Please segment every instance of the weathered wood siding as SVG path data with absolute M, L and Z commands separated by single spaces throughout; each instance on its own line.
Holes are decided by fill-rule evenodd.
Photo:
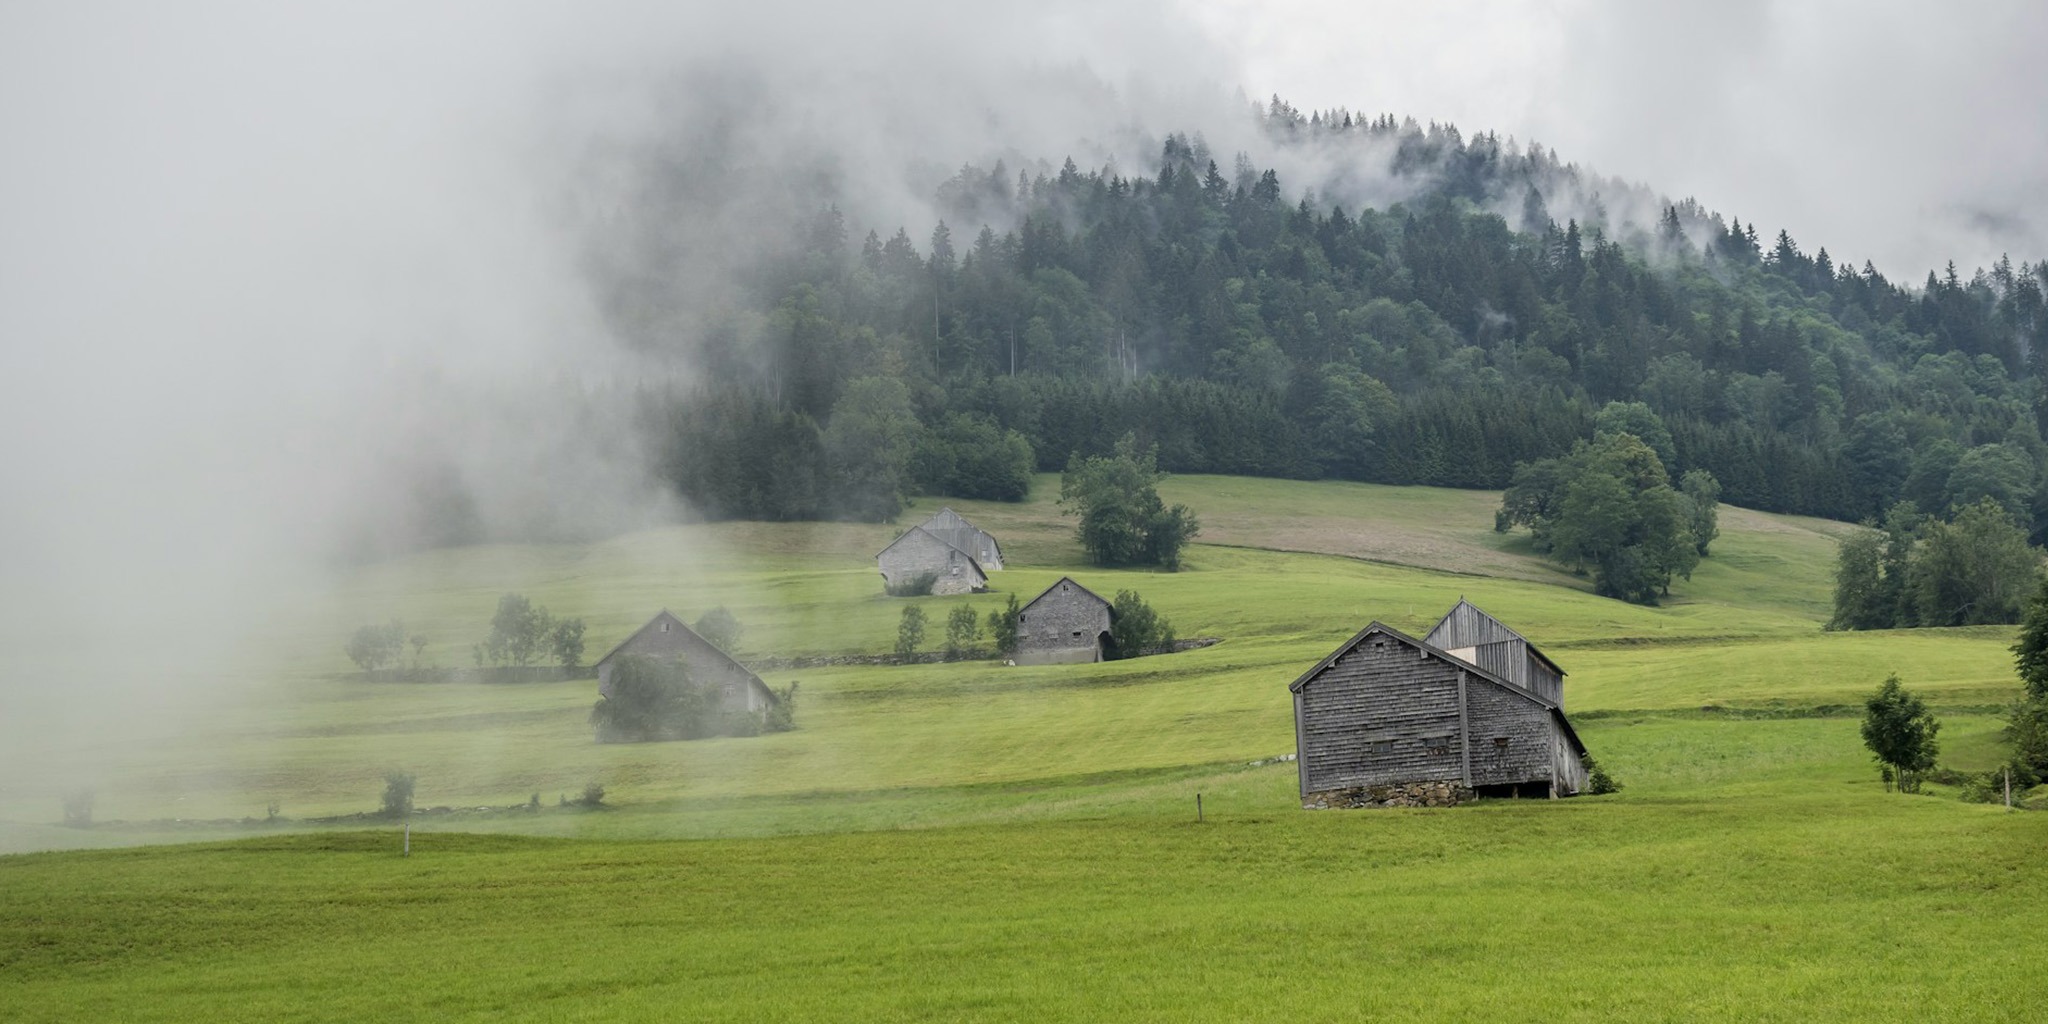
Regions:
M 999 546 L 992 536 L 974 525 L 949 507 L 943 508 L 921 524 L 922 528 L 955 547 L 970 554 L 986 571 L 1000 571 L 1004 568 Z
M 1563 706 L 1563 677 L 1540 658 L 1523 637 L 1462 599 L 1424 638 L 1424 642 L 1464 659 L 1533 693 L 1552 703 Z
M 1422 640 L 1440 649 L 1449 650 L 1520 639 L 1518 635 L 1498 621 L 1462 599 Z
M 597 664 L 600 695 L 608 695 L 613 665 L 620 656 L 635 655 L 661 660 L 680 660 L 687 668 L 691 679 L 698 684 L 713 686 L 727 710 L 764 711 L 774 700 L 764 685 L 745 668 L 672 616 L 664 615 L 657 618 Z
M 1102 637 L 1111 626 L 1110 606 L 1108 602 L 1070 580 L 1063 578 L 1019 610 L 1017 662 L 1028 664 L 1100 661 L 1102 650 Z
M 987 578 L 975 560 L 966 553 L 920 527 L 914 527 L 877 556 L 877 563 L 887 587 L 894 587 L 928 572 L 935 577 L 931 593 L 938 595 L 963 594 L 987 587 Z
M 1348 788 L 1425 781 L 1459 782 L 1464 778 L 1464 753 L 1460 731 L 1460 668 L 1389 636 L 1373 635 L 1347 652 L 1297 692 L 1298 760 L 1303 796 Z
M 1558 732 L 1549 710 L 1492 682 L 1475 676 L 1468 681 L 1467 700 L 1469 731 L 1472 747 L 1473 783 L 1475 787 L 1551 781 L 1554 775 L 1553 761 Z

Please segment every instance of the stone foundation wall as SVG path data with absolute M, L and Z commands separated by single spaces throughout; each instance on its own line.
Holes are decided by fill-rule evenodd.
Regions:
M 1348 788 L 1312 794 L 1304 801 L 1304 807 L 1310 809 L 1413 807 L 1450 807 L 1477 798 L 1474 792 L 1454 782 L 1418 782 L 1414 783 Z

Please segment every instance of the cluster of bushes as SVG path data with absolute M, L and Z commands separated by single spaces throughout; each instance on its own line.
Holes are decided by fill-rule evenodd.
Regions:
M 580 667 L 585 650 L 585 623 L 579 618 L 558 618 L 522 595 L 507 593 L 500 598 L 487 637 L 471 649 L 475 665 L 526 667 L 550 660 L 567 671 Z M 401 620 L 395 618 L 385 623 L 360 626 L 344 644 L 344 653 L 366 673 L 402 668 L 414 674 L 440 674 L 426 659 L 427 636 L 409 631 Z M 412 651 L 407 665 L 406 648 Z
M 1923 516 L 1910 501 L 1894 504 L 1880 525 L 1840 542 L 1831 629 L 1879 629 L 2017 622 L 2040 574 L 2040 552 L 2029 545 L 2025 531 L 2004 506 L 1987 497 L 1971 505 L 1953 509 L 1948 520 Z
M 1673 460 L 1671 435 L 1648 407 L 1638 403 L 1610 403 L 1596 418 L 1594 441 L 1579 441 L 1568 455 L 1518 465 L 1495 520 L 1496 531 L 1505 532 L 1518 524 L 1529 527 L 1535 548 L 1592 577 L 1596 593 L 1654 606 L 1675 578 L 1688 578 L 1717 535 L 1720 486 L 1709 472 L 1692 469 L 1674 489 L 1666 470 Z

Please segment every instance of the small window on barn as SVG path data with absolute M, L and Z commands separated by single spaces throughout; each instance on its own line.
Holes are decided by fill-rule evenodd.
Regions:
M 666 633 L 670 631 L 670 623 L 665 621 L 661 623 L 660 630 L 661 632 Z
M 1494 746 L 1499 749 L 1504 749 L 1508 747 L 1510 742 L 1509 737 L 1495 737 L 1492 741 Z

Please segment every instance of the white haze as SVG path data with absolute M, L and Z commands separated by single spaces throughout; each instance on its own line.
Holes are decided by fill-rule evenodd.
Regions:
M 1676 0 L 1648 3 L 1602 0 L 1412 3 L 1383 0 L 1221 0 L 1188 7 L 1241 64 L 1245 87 L 1255 95 L 1278 92 L 1303 109 L 1338 106 L 1454 121 L 1468 134 L 1486 129 L 1544 143 L 1570 161 L 1756 223 L 1767 241 L 1782 226 L 1810 253 L 1826 245 L 1836 262 L 1872 260 L 1888 277 L 1914 285 L 1953 258 L 1965 276 L 2008 252 L 2015 261 L 2048 259 L 2048 132 L 2042 131 L 2041 97 L 2048 94 L 2048 5 L 1994 0 L 1938 4 L 1905 0 Z
M 1227 174 L 1236 150 L 1261 148 L 1237 88 L 1286 87 L 1295 103 L 1456 119 L 1465 130 L 1536 136 L 1601 172 L 1627 174 L 1852 255 L 1906 238 L 1894 258 L 1924 263 L 1964 237 L 1888 196 L 1875 166 L 1840 219 L 1798 205 L 1838 194 L 1806 148 L 1752 185 L 1717 187 L 1709 147 L 1675 168 L 1650 157 L 1680 139 L 1725 136 L 1742 109 L 1702 102 L 1697 128 L 1631 140 L 1563 130 L 1570 116 L 1536 101 L 1582 103 L 1600 125 L 1632 125 L 1647 115 L 1583 83 L 1603 81 L 1593 69 L 1543 77 L 1529 62 L 1563 53 L 1592 68 L 1604 35 L 1510 18 L 1401 16 L 1372 27 L 1331 12 L 1259 21 L 1162 4 L 853 5 L 243 4 L 48 4 L 0 6 L 0 480 L 0 787 L 40 791 L 93 780 L 34 768 L 185 730 L 225 690 L 217 681 L 275 609 L 319 588 L 343 539 L 403 528 L 397 484 L 411 471 L 450 471 L 473 496 L 485 528 L 500 536 L 600 535 L 684 514 L 648 472 L 642 440 L 597 397 L 640 383 L 689 382 L 693 369 L 621 343 L 592 298 L 589 251 L 633 215 L 650 153 L 701 134 L 728 111 L 723 153 L 752 191 L 699 207 L 703 229 L 673 286 L 684 295 L 746 254 L 751 204 L 774 198 L 780 166 L 826 167 L 856 232 L 905 226 L 921 244 L 932 223 L 932 188 L 963 163 L 1060 161 L 1148 172 L 1164 131 L 1201 131 Z M 1400 197 L 1372 160 L 1342 168 L 1306 153 L 1274 156 L 1289 192 L 1342 177 L 1350 199 Z M 2016 179 L 1982 167 L 1998 196 L 2043 195 L 2038 164 L 2017 160 Z M 2037 230 L 2036 208 L 1990 203 L 1988 218 Z M 1792 147 L 1795 121 L 1774 109 L 1771 139 Z M 2004 151 L 2023 158 L 2041 141 L 2028 125 Z M 1520 96 L 1521 105 L 1480 102 L 1476 90 Z

